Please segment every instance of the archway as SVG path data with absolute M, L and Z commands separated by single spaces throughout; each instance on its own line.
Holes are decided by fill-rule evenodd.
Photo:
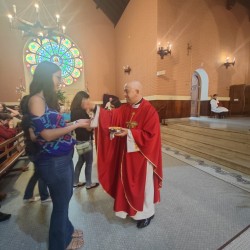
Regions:
M 208 100 L 208 87 L 209 81 L 208 76 L 205 70 L 201 68 L 195 70 L 192 76 L 191 95 L 191 107 L 190 116 L 193 117 L 198 117 L 200 114 L 200 101 Z

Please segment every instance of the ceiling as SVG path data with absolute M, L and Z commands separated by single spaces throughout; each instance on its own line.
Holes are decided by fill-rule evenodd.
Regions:
M 249 20 L 250 22 L 250 0 L 226 0 L 226 7 L 229 11 L 230 10 L 234 7 L 236 3 L 239 3 L 246 7 L 248 10 Z
M 114 25 L 115 26 L 116 26 L 126 7 L 130 0 L 94 0 L 95 4 L 96 2 L 96 7 L 101 9 Z
M 226 5 L 227 9 L 230 9 L 228 10 L 232 9 L 237 2 L 241 4 L 247 8 L 249 9 L 250 7 L 250 1 L 248 0 L 226 0 Z
M 111 21 L 114 25 L 115 26 L 116 26 L 126 7 L 130 0 L 94 0 L 95 4 L 96 2 L 96 7 L 101 9 L 105 14 Z M 226 4 L 226 8 L 229 10 L 231 10 L 235 5 L 237 3 L 241 4 L 247 8 L 249 12 L 249 21 L 250 19 L 250 0 L 225 0 Z
M 130 0 L 93 0 L 96 5 L 96 8 L 100 8 L 115 26 L 118 22 L 127 6 Z M 31 20 L 35 17 L 35 12 L 34 7 L 30 12 L 30 8 L 36 0 L 0 0 L 0 17 L 6 17 L 6 13 L 8 13 L 11 5 L 11 3 L 18 2 L 18 8 L 20 16 L 21 17 L 25 16 L 26 19 Z M 74 12 L 75 4 L 71 4 L 73 0 L 43 0 L 44 7 L 46 5 L 46 11 L 53 13 L 57 12 L 55 11 L 61 8 L 63 16 L 70 21 L 72 16 L 76 15 Z M 236 4 L 240 4 L 244 6 L 248 10 L 249 16 L 250 21 L 250 0 L 220 0 L 225 2 L 225 6 L 228 10 L 232 10 Z M 78 11 L 81 9 L 79 7 Z M 65 24 L 68 25 L 68 23 Z
M 115 26 L 116 26 L 126 7 L 130 0 L 94 0 L 95 4 L 96 2 L 96 7 L 101 9 L 114 25 Z M 250 0 L 225 0 L 226 4 L 226 8 L 229 10 L 231 10 L 235 5 L 237 3 L 241 4 L 247 8 L 249 13 L 249 21 L 250 19 Z

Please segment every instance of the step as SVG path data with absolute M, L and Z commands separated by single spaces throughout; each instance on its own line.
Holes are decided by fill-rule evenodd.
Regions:
M 166 134 L 162 136 L 162 140 L 166 141 L 170 141 L 175 143 L 177 140 L 181 142 L 183 146 L 187 146 L 195 149 L 200 150 L 203 152 L 207 152 L 207 150 L 210 150 L 208 154 L 212 154 L 217 156 L 220 157 L 225 157 L 226 155 L 226 159 L 232 159 L 237 162 L 242 161 L 242 164 L 248 163 L 246 165 L 250 167 L 250 156 L 248 155 L 237 152 L 223 148 L 221 148 L 217 146 L 206 144 L 202 142 L 191 140 L 181 137 L 176 136 L 174 135 Z
M 192 125 L 189 123 L 179 123 L 177 124 L 172 124 L 168 126 L 161 126 L 164 127 L 173 127 L 178 128 L 181 130 L 189 132 L 194 132 L 199 134 L 203 134 L 213 136 L 217 138 L 227 139 L 230 140 L 246 143 L 250 144 L 250 134 L 249 132 L 233 131 L 226 129 L 220 129 L 211 127 L 211 128 L 199 126 L 197 125 Z
M 205 135 L 210 136 L 216 138 L 227 139 L 227 140 L 239 142 L 249 144 L 250 146 L 250 133 L 238 132 L 228 130 L 224 130 L 212 128 L 203 127 L 199 126 L 193 126 L 188 123 L 180 123 L 176 124 L 171 124 L 168 126 L 161 126 L 162 132 L 167 131 L 168 128 L 173 128 L 177 129 L 177 128 L 182 131 L 191 132 L 197 134 Z
M 162 142 L 163 144 L 172 146 L 201 157 L 228 167 L 242 172 L 248 174 L 250 174 L 250 156 L 246 159 L 244 155 L 234 152 L 220 148 L 217 148 L 213 146 L 204 144 L 200 142 L 196 142 L 188 140 L 189 139 L 181 138 L 176 136 L 165 134 L 162 138 Z
M 225 139 L 217 138 L 213 136 L 201 134 L 202 133 L 189 132 L 182 130 L 181 130 L 177 127 L 171 126 L 173 127 L 169 127 L 166 129 L 162 128 L 162 135 L 163 137 L 167 134 L 187 139 L 192 141 L 199 142 L 210 145 L 214 147 L 218 147 L 222 148 L 226 150 L 230 150 L 241 154 L 245 154 L 249 159 L 250 155 L 250 144 Z

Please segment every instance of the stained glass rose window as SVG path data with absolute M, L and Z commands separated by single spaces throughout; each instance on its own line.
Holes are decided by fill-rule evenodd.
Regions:
M 46 38 L 41 39 L 37 38 L 32 39 L 28 44 L 25 51 L 25 59 L 26 65 L 33 76 L 36 67 L 39 63 L 45 61 L 49 61 L 57 64 L 61 68 L 62 72 L 62 76 L 65 85 L 70 85 L 80 77 L 82 72 L 83 66 L 83 62 L 82 57 L 79 50 L 73 42 L 68 38 L 58 36 L 50 39 Z

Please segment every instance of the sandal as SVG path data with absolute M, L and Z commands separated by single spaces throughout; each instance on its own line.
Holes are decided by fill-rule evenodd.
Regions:
M 72 238 L 83 238 L 83 231 L 81 230 L 76 229 L 76 231 L 75 229 L 72 235 Z
M 74 188 L 81 187 L 85 186 L 86 184 L 86 182 L 80 182 L 78 183 L 73 185 Z
M 67 250 L 75 250 L 81 248 L 84 244 L 84 240 L 82 239 L 77 238 L 73 238 L 70 243 L 66 249 Z
M 93 183 L 95 184 L 91 184 L 91 186 L 86 186 L 86 188 L 87 190 L 98 187 L 99 185 L 99 183 Z

